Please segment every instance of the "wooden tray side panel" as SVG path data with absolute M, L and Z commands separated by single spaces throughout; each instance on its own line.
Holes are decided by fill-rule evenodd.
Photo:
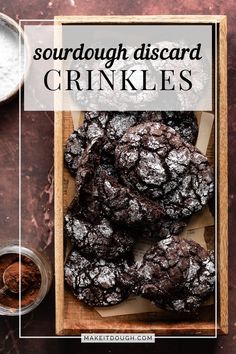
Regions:
M 219 23 L 225 19 L 225 16 L 221 15 L 169 15 L 140 16 L 136 16 L 132 15 L 133 16 L 57 16 L 53 18 L 57 24 L 119 24 L 123 23 L 130 24 L 137 24 L 135 23 L 143 24 L 153 24 L 164 23 L 168 24 L 173 23 L 178 23 L 182 24 L 187 23 Z
M 226 16 L 221 21 L 219 27 L 219 63 L 218 67 L 219 85 L 218 110 L 219 114 L 218 127 L 218 154 L 219 158 L 218 162 L 219 194 L 218 203 L 219 207 L 218 214 L 218 279 L 219 286 L 218 291 L 218 300 L 219 306 L 218 315 L 219 319 L 218 320 L 220 332 L 224 334 L 228 334 L 228 132 L 227 125 L 228 127 L 227 110 L 227 64 L 227 25 Z
M 63 228 L 63 172 L 64 168 L 63 155 L 63 112 L 56 112 L 54 122 L 54 166 L 55 170 L 54 173 L 54 193 L 55 213 L 54 222 L 55 256 L 55 293 L 56 315 L 56 334 L 62 334 L 64 327 L 64 255 Z

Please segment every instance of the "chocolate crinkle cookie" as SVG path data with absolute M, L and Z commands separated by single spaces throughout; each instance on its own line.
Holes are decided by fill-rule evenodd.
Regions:
M 115 222 L 125 223 L 126 225 L 143 224 L 150 223 L 160 219 L 165 213 L 158 203 L 152 201 L 122 185 L 113 175 L 106 171 L 106 169 L 101 167 L 97 172 L 96 183 L 98 190 L 98 195 L 101 202 L 101 206 L 103 211 L 106 216 Z
M 137 291 L 140 295 L 151 300 L 157 305 L 169 310 L 181 312 L 195 312 L 199 307 L 214 291 L 215 279 L 215 269 L 214 265 L 213 254 L 207 251 L 197 243 L 191 240 L 181 239 L 177 237 L 171 237 L 161 241 L 154 246 L 145 254 L 142 262 L 138 269 L 138 287 L 136 284 Z
M 198 134 L 198 124 L 197 119 L 194 113 L 195 112 L 187 111 L 181 111 L 183 112 L 175 111 L 162 111 L 161 114 L 161 119 L 160 123 L 164 124 L 171 127 L 172 128 L 182 137 L 182 139 L 189 143 L 194 145 L 196 142 Z
M 115 262 L 107 261 L 103 259 L 98 259 L 90 260 L 80 255 L 78 251 L 74 249 L 68 257 L 65 266 L 65 282 L 71 287 L 74 294 L 78 299 L 90 306 L 106 306 L 118 304 L 127 298 L 131 292 L 133 281 L 129 273 L 129 263 L 125 260 Z
M 138 282 L 137 286 L 139 294 L 148 299 L 154 301 L 157 299 L 169 296 L 176 291 L 177 288 L 186 280 L 189 267 L 189 245 L 183 240 L 178 237 L 170 237 L 170 238 L 160 241 L 146 252 L 141 263 L 138 268 Z
M 110 260 L 118 258 L 130 252 L 134 243 L 134 239 L 129 231 L 116 226 L 111 224 L 111 222 L 106 219 L 102 219 L 99 223 L 91 223 L 87 221 L 82 219 L 78 219 L 77 217 L 67 214 L 65 217 L 65 232 L 66 236 L 70 239 L 73 245 L 77 247 L 79 251 L 82 255 L 90 257 L 101 258 Z
M 81 157 L 76 177 L 77 187 L 77 195 L 74 200 L 70 209 L 77 210 L 77 216 L 79 210 L 93 218 L 103 217 L 103 215 L 115 222 L 124 223 L 128 225 L 142 223 L 152 222 L 157 220 L 164 215 L 163 209 L 156 203 L 133 191 L 119 183 L 116 171 L 113 165 L 104 164 L 99 167 L 101 150 L 103 140 L 97 137 L 84 151 Z
M 84 151 L 87 147 L 89 145 L 95 140 L 99 139 L 104 138 L 105 134 L 105 129 L 106 123 L 108 119 L 108 116 L 106 112 L 98 112 L 86 112 L 84 122 L 80 127 L 71 134 L 67 140 L 65 148 L 64 156 L 66 165 L 72 175 L 76 175 L 78 169 L 79 161 Z
M 187 278 L 183 285 L 174 295 L 167 298 L 157 299 L 156 304 L 167 309 L 182 312 L 193 312 L 197 310 L 204 301 L 208 299 L 213 292 L 215 287 L 215 276 L 214 253 L 207 251 L 194 241 L 190 240 L 186 242 L 188 242 L 190 246 L 190 262 L 188 274 Z
M 68 168 L 73 175 L 75 175 L 78 167 L 78 161 L 82 153 L 88 144 L 90 144 L 94 139 L 106 137 L 106 143 L 104 144 L 103 153 L 108 153 L 113 155 L 117 143 L 130 127 L 146 122 L 159 122 L 170 126 L 178 132 L 184 140 L 190 143 L 195 144 L 198 132 L 198 126 L 196 117 L 193 112 L 150 112 L 134 111 L 120 112 L 116 111 L 112 112 L 93 112 L 89 111 L 85 113 L 84 123 L 79 129 L 74 131 L 68 139 L 65 148 L 65 160 Z
M 207 157 L 202 154 L 197 148 L 187 143 L 171 128 L 159 123 L 144 123 L 131 128 L 128 131 L 122 138 L 116 148 L 116 167 L 124 183 L 150 198 L 158 202 L 163 208 L 168 217 L 172 219 L 180 219 L 188 217 L 192 214 L 201 210 L 207 203 L 213 192 L 214 185 L 212 168 L 210 166 Z

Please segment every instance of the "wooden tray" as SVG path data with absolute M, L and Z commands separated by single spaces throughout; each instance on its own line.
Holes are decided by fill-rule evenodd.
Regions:
M 179 336 L 196 335 L 215 335 L 214 305 L 202 308 L 198 316 L 188 315 L 182 315 L 161 311 L 158 315 L 158 320 L 156 313 L 151 313 L 109 317 L 103 318 L 94 310 L 84 305 L 73 297 L 70 291 L 64 288 L 64 261 L 63 220 L 64 213 L 67 207 L 65 203 L 68 183 L 73 183 L 72 178 L 64 166 L 63 153 L 65 141 L 73 130 L 73 120 L 70 112 L 55 112 L 54 158 L 55 162 L 55 275 L 56 297 L 56 335 L 78 335 L 85 332 L 153 332 L 157 335 L 175 335 Z M 141 24 L 158 23 L 216 23 L 219 30 L 217 83 L 218 95 L 217 140 L 217 166 L 218 174 L 217 178 L 218 202 L 218 217 L 217 221 L 218 229 L 217 241 L 218 245 L 218 332 L 226 334 L 228 330 L 228 286 L 227 271 L 228 263 L 227 259 L 228 217 L 227 142 L 227 82 L 226 65 L 227 61 L 226 46 L 226 18 L 222 16 L 151 16 L 145 17 L 141 16 L 123 17 L 56 17 L 56 25 L 84 23 L 89 24 L 109 23 L 114 24 L 124 23 L 128 24 L 137 23 Z

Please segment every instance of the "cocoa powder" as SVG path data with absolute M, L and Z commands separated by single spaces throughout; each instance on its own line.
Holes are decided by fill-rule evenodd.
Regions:
M 41 284 L 41 275 L 39 270 L 36 264 L 29 258 L 25 256 L 21 256 L 20 258 L 19 254 L 10 253 L 12 254 L 7 254 L 0 257 L 0 288 L 4 287 L 3 276 L 4 272 L 7 268 L 5 275 L 5 282 L 9 289 L 4 292 L 4 294 L 0 294 L 0 305 L 16 309 L 19 307 L 19 283 L 21 277 L 21 292 L 20 296 L 21 300 L 21 307 L 26 306 L 35 301 L 38 296 L 39 291 Z M 21 263 L 21 273 L 19 277 L 19 271 L 20 261 Z

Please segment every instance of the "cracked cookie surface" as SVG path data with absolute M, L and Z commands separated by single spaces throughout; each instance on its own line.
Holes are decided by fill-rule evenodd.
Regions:
M 150 300 L 155 301 L 160 298 L 161 299 L 169 296 L 175 292 L 187 278 L 189 266 L 189 245 L 183 240 L 178 237 L 171 237 L 157 243 L 157 244 L 149 249 L 145 254 L 142 261 L 137 270 L 138 278 L 137 293 Z
M 78 161 L 87 145 L 91 143 L 94 139 L 106 137 L 106 144 L 104 144 L 104 151 L 113 154 L 117 143 L 129 128 L 138 124 L 145 122 L 159 122 L 170 126 L 174 129 L 189 143 L 195 144 L 198 132 L 198 127 L 196 118 L 194 112 L 150 112 L 136 111 L 120 112 L 116 111 L 112 112 L 93 112 L 89 111 L 85 113 L 85 117 L 83 125 L 73 132 L 68 139 L 65 148 L 65 160 L 68 168 L 73 175 L 75 175 L 78 167 Z
M 192 240 L 186 240 L 190 246 L 189 253 L 190 262 L 189 267 L 187 278 L 183 285 L 173 296 L 169 296 L 165 298 L 160 298 L 156 300 L 156 304 L 164 308 L 180 312 L 193 312 L 197 310 L 204 301 L 208 299 L 211 294 L 213 293 L 215 285 L 215 273 L 214 256 L 212 252 L 208 252 L 200 245 Z
M 154 302 L 156 305 L 169 310 L 173 310 L 179 312 L 195 312 L 200 306 L 214 291 L 215 277 L 215 271 L 213 255 L 193 240 L 182 239 L 178 237 L 170 237 L 159 242 L 148 250 L 145 254 L 141 263 L 136 269 L 135 275 L 137 280 L 135 289 L 136 293 Z
M 98 195 L 101 202 L 101 206 L 103 211 L 106 216 L 116 222 L 121 222 L 129 225 L 150 223 L 160 219 L 164 214 L 163 210 L 158 203 L 152 201 L 139 194 L 132 191 L 127 187 L 120 184 L 118 180 L 103 167 L 99 169 L 98 175 L 96 179 L 96 183 L 98 190 Z
M 65 281 L 72 290 L 75 296 L 80 300 L 90 306 L 106 306 L 118 304 L 127 298 L 131 291 L 132 280 L 129 274 L 129 266 L 126 260 L 118 262 L 105 261 L 104 259 L 90 260 L 80 255 L 78 251 L 74 249 L 68 257 L 65 266 Z
M 201 210 L 204 205 L 206 205 L 213 192 L 214 185 L 213 178 L 213 173 L 206 156 L 193 146 L 187 143 L 171 128 L 159 123 L 144 123 L 131 128 L 128 131 L 122 138 L 116 148 L 116 168 L 125 184 L 139 191 L 139 192 L 160 203 L 169 218 L 176 219 L 185 218 Z
M 77 247 L 81 254 L 82 255 L 90 257 L 101 258 L 110 260 L 118 258 L 130 252 L 134 243 L 134 240 L 130 232 L 121 228 L 111 224 L 111 222 L 106 219 L 102 219 L 99 223 L 91 223 L 82 219 L 76 217 L 69 214 L 65 215 L 65 229 L 66 235 L 71 241 L 73 245 Z

